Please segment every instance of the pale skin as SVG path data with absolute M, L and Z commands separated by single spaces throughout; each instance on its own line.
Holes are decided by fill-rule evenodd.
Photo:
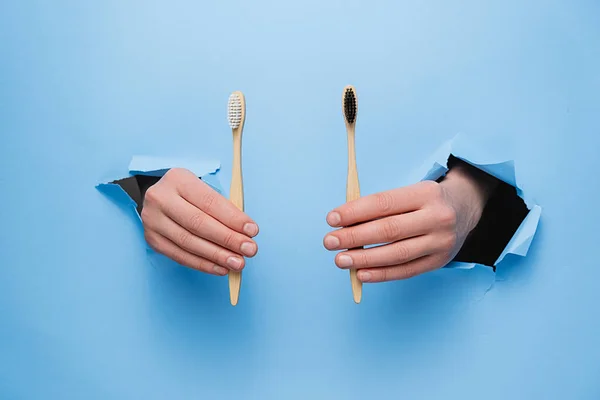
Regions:
M 185 266 L 210 274 L 224 276 L 231 270 L 240 271 L 245 267 L 245 257 L 253 257 L 258 251 L 257 243 L 252 239 L 258 234 L 259 227 L 248 215 L 241 211 L 228 200 L 195 176 L 192 172 L 182 169 L 171 169 L 154 185 L 147 190 L 141 215 L 144 227 L 146 241 L 155 250 Z
M 335 230 L 326 235 L 323 242 L 326 249 L 339 252 L 335 258 L 335 264 L 341 269 L 356 268 L 359 280 L 369 283 L 405 279 L 443 267 L 457 254 L 471 230 L 478 224 L 491 187 L 486 183 L 475 178 L 460 166 L 452 169 L 441 183 L 425 181 L 409 186 L 367 196 L 340 206 L 328 213 L 326 220 Z M 259 226 L 247 215 L 189 171 L 181 169 L 172 169 L 146 192 L 142 216 L 146 240 L 151 247 L 182 265 L 213 275 L 226 275 L 230 270 L 241 271 L 245 265 L 245 258 L 255 256 L 259 248 L 253 238 L 259 233 Z M 367 249 L 346 250 L 368 245 L 378 245 Z
M 405 279 L 444 267 L 455 257 L 469 234 L 476 226 L 484 209 L 491 187 L 489 182 L 476 180 L 462 167 L 452 168 L 441 183 L 425 181 L 409 186 L 367 196 L 345 204 L 331 211 L 327 216 L 328 225 L 339 229 L 325 236 L 323 243 L 328 250 L 341 250 L 370 245 L 379 245 L 366 249 L 343 251 L 336 255 L 335 262 L 340 269 L 355 268 L 359 279 L 363 282 L 381 282 Z

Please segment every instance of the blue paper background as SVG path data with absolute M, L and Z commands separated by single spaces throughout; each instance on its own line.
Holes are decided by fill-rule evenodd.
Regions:
M 600 186 L 595 182 L 600 108 L 600 4 L 596 1 L 411 2 L 399 1 L 140 1 L 0 1 L 0 369 L 1 398 L 165 399 L 170 398 L 382 398 L 597 399 L 600 395 L 600 322 L 596 310 L 600 272 L 597 260 Z M 508 256 L 495 278 L 488 268 L 443 270 L 406 281 L 366 286 L 362 305 L 352 303 L 348 273 L 337 269 L 321 242 L 328 229 L 324 216 L 345 198 L 346 144 L 340 105 L 343 85 L 356 85 L 359 98 L 357 140 L 359 171 L 363 195 L 410 183 L 409 174 L 442 143 L 461 131 L 488 145 L 500 160 L 515 159 L 517 180 L 545 211 L 527 258 Z M 132 154 L 221 160 L 222 186 L 229 187 L 231 140 L 225 112 L 228 94 L 235 89 L 246 93 L 248 116 L 244 139 L 245 209 L 260 223 L 259 255 L 247 265 L 238 307 L 229 306 L 226 280 L 175 267 L 152 266 L 135 218 L 94 188 L 96 183 L 124 176 Z

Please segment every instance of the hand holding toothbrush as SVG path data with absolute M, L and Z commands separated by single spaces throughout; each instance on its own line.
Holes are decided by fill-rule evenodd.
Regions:
M 231 202 L 195 176 L 192 172 L 184 169 L 171 169 L 154 185 L 146 192 L 141 216 L 143 222 L 146 240 L 151 247 L 182 265 L 211 274 L 223 276 L 232 271 L 240 272 L 245 266 L 244 257 L 252 257 L 258 252 L 257 244 L 252 238 L 258 234 L 258 225 L 246 214 Z
M 469 169 L 460 166 L 451 169 L 442 182 L 425 181 L 409 186 L 367 196 L 349 202 L 331 211 L 327 216 L 328 225 L 339 229 L 325 236 L 323 245 L 329 250 L 342 250 L 335 258 L 336 265 L 343 269 L 356 269 L 358 279 L 362 282 L 379 282 L 405 279 L 443 267 L 456 256 L 469 234 L 478 224 L 491 191 L 495 185 L 494 181 L 479 176 L 474 177 Z M 360 246 L 378 245 L 364 250 Z

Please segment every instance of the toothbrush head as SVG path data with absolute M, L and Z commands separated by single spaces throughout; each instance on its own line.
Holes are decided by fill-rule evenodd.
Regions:
M 354 87 L 349 85 L 344 89 L 343 100 L 343 111 L 346 123 L 350 125 L 354 124 L 356 122 L 357 114 L 357 100 L 356 91 Z
M 228 106 L 228 118 L 229 124 L 232 129 L 238 129 L 243 122 L 244 112 L 244 97 L 241 92 L 237 91 L 232 93 L 229 97 Z

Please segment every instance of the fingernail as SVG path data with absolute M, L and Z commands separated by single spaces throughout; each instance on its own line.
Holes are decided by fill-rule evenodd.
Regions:
M 252 237 L 256 236 L 258 233 L 258 226 L 254 223 L 246 223 L 243 228 L 244 233 L 249 236 Z
M 341 267 L 351 267 L 353 263 L 353 261 L 351 257 L 347 255 L 341 255 L 339 256 L 338 257 L 338 266 Z
M 359 272 L 358 273 L 358 278 L 363 282 L 368 282 L 371 280 L 372 276 L 370 272 L 365 272 L 361 271 Z
M 329 225 L 333 226 L 337 226 L 340 224 L 341 218 L 338 212 L 330 212 L 327 217 L 326 219 Z
M 338 248 L 338 247 L 340 244 L 340 242 L 338 238 L 332 235 L 328 235 L 325 239 L 324 242 L 325 247 L 330 250 Z
M 256 252 L 256 245 L 253 243 L 249 242 L 245 242 L 241 245 L 240 249 L 243 254 L 249 257 L 252 257 Z
M 237 270 L 241 269 L 242 263 L 241 259 L 240 259 L 236 257 L 229 257 L 226 262 L 229 267 L 234 269 Z
M 214 272 L 219 275 L 225 275 L 228 273 L 227 269 L 224 268 L 220 266 L 216 265 L 213 268 Z

